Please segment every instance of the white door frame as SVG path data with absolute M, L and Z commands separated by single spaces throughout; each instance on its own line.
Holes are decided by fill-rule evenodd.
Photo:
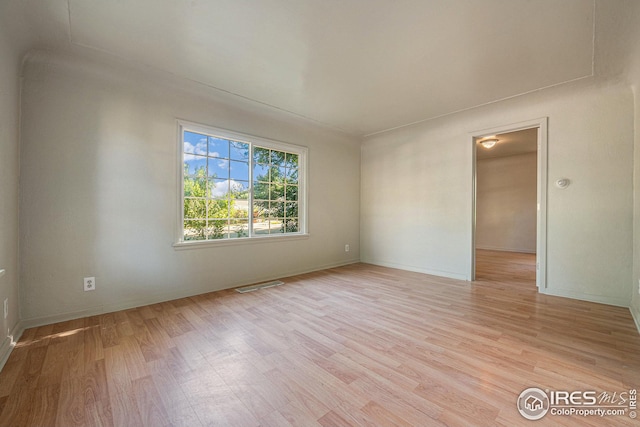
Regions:
M 476 141 L 484 136 L 508 133 L 537 127 L 537 212 L 536 265 L 536 284 L 539 291 L 543 292 L 547 285 L 546 280 L 546 251 L 547 229 L 547 130 L 548 117 L 543 117 L 537 119 L 470 132 L 470 143 L 472 163 L 472 221 L 470 269 L 469 277 L 471 281 L 475 280 L 476 260 L 475 254 L 476 234 L 476 199 L 477 195 L 476 146 Z

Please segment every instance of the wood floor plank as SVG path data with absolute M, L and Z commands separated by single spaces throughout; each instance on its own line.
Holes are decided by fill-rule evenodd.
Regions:
M 44 387 L 59 384 L 62 380 L 62 376 L 66 359 L 67 361 L 68 353 L 65 343 L 61 342 L 57 343 L 52 343 L 45 348 L 47 349 L 43 365 L 48 369 L 43 369 L 38 378 L 38 387 Z
M 376 421 L 361 411 L 361 407 L 355 407 L 350 401 L 344 401 L 337 407 L 332 409 L 330 413 L 339 416 L 351 426 L 374 427 L 378 427 L 379 425 Z M 323 416 L 319 421 L 323 420 L 329 425 L 328 421 L 332 419 L 332 415 L 327 414 L 330 418 L 325 420 Z M 425 426 L 425 419 L 422 419 L 420 424 Z M 435 423 L 433 427 L 442 427 L 436 424 Z
M 319 419 L 318 418 L 318 423 L 324 427 L 350 427 L 353 425 L 349 421 L 345 420 L 342 416 L 333 410 L 330 411 Z
M 477 251 L 477 280 L 471 283 L 363 264 L 356 264 L 283 279 L 285 285 L 245 294 L 227 290 L 25 330 L 0 375 L 0 425 L 21 426 L 277 426 L 530 426 L 516 409 L 517 396 L 526 388 L 620 392 L 640 386 L 640 337 L 628 309 L 538 294 L 535 285 L 535 255 Z M 638 425 L 631 417 L 547 417 L 543 421 L 560 426 Z
M 172 422 L 166 411 L 161 397 L 151 376 L 135 379 L 132 384 L 133 394 L 137 405 L 137 409 L 142 421 L 139 425 L 150 426 L 171 426 Z
M 296 427 L 292 424 L 278 411 L 274 411 L 260 419 L 260 427 Z
M 83 390 L 84 382 L 81 378 L 75 377 L 70 377 L 61 383 L 60 388 L 59 404 L 56 413 L 55 425 L 74 427 L 87 426 L 86 421 L 84 395 Z
M 305 384 L 300 384 L 286 376 L 280 369 L 275 368 L 264 375 L 274 384 L 274 389 L 289 396 L 290 403 L 286 407 L 292 406 L 296 408 L 294 412 L 300 412 L 304 413 L 306 417 L 312 417 L 316 420 L 328 412 L 331 409 L 322 402 L 322 397 L 314 395 L 313 389 L 308 389 Z M 315 388 L 320 387 L 319 383 L 314 385 Z
M 40 378 L 47 351 L 47 346 L 37 346 L 37 347 L 30 349 L 22 368 L 21 375 L 16 383 L 14 383 L 14 387 L 18 384 L 23 387 L 32 388 L 32 389 L 36 387 Z
M 321 425 L 317 420 L 325 415 L 328 411 L 318 416 L 308 411 L 308 408 L 303 405 L 300 401 L 293 400 L 283 408 L 278 411 L 282 417 L 292 426 L 298 426 L 321 427 Z
M 83 347 L 84 359 L 84 363 L 85 368 L 92 365 L 96 361 L 104 358 L 104 349 L 101 338 L 100 331 L 100 326 L 96 324 L 86 325 L 84 332 L 84 343 Z
M 108 383 L 104 359 L 102 359 L 92 363 L 87 369 L 84 378 L 84 388 L 83 390 L 85 405 L 95 405 L 104 409 L 104 413 L 110 412 Z
M 55 423 L 58 410 L 60 391 L 59 385 L 50 385 L 48 386 L 36 388 L 30 397 L 29 415 L 26 424 L 30 426 L 47 426 L 52 425 Z
M 374 401 L 370 401 L 360 410 L 365 414 L 372 418 L 378 425 L 405 427 L 411 427 L 411 424 L 405 420 L 400 415 L 390 412 L 385 406 L 381 405 Z
M 0 390 L 0 398 L 4 398 L 8 396 L 14 389 L 15 384 L 18 379 L 24 368 L 25 360 L 23 359 L 12 359 L 6 363 L 1 373 Z M 19 386 L 21 385 L 19 382 Z
M 5 397 L 2 413 L 0 413 L 0 418 L 6 425 L 18 427 L 23 426 L 28 426 L 28 419 L 30 415 L 31 399 L 33 391 L 31 388 L 25 387 L 20 387 L 15 390 L 9 395 Z
M 113 421 L 116 426 L 123 425 L 143 425 L 139 410 L 136 404 L 133 386 L 134 380 L 129 371 L 126 360 L 126 349 L 121 344 L 104 349 L 104 358 L 105 372 L 109 373 L 106 378 L 108 389 L 109 404 Z
M 135 380 L 146 377 L 150 374 L 147 369 L 147 364 L 136 338 L 132 336 L 125 336 L 120 339 L 125 361 L 131 380 Z

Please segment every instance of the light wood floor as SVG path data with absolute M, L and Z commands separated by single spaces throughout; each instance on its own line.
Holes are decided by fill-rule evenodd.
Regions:
M 362 264 L 288 278 L 282 286 L 244 294 L 225 291 L 26 330 L 0 375 L 0 424 L 14 426 L 201 426 L 457 426 L 638 425 L 629 418 L 546 417 L 536 422 L 524 420 L 516 410 L 517 396 L 527 387 L 618 392 L 640 386 L 640 338 L 627 309 L 540 295 L 530 286 L 508 286 L 510 274 L 518 280 L 523 265 L 503 263 L 502 277 L 470 283 Z
M 476 249 L 476 282 L 480 283 L 487 282 L 491 282 L 495 285 L 505 285 L 511 288 L 518 287 L 523 289 L 536 290 L 536 254 L 521 253 Z

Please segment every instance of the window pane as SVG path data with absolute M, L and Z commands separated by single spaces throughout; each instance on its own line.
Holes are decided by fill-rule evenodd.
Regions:
M 205 157 L 187 154 L 184 154 L 184 163 L 183 172 L 186 177 L 188 175 L 193 176 L 205 176 L 206 172 L 207 158 Z
M 235 141 L 230 141 L 230 157 L 232 160 L 249 161 L 249 144 Z
M 233 181 L 230 186 L 231 192 L 232 197 L 238 200 L 248 200 L 249 196 L 249 185 L 248 181 Z
M 237 238 L 248 237 L 248 220 L 235 220 L 231 222 L 229 238 Z
M 274 234 L 281 233 L 284 231 L 282 218 L 277 218 L 279 219 L 271 219 L 270 222 L 270 234 Z
M 269 198 L 269 184 L 267 183 L 256 183 L 253 188 L 254 194 L 254 200 L 268 200 Z
M 228 197 L 229 183 L 228 179 L 209 178 L 208 183 L 209 183 L 208 190 L 208 197 L 213 198 L 224 198 Z
M 184 153 L 201 155 L 205 156 L 207 153 L 207 136 L 193 132 L 185 131 L 183 135 L 183 149 Z M 186 161 L 186 155 L 185 158 Z
M 265 148 L 257 147 L 254 146 L 254 150 L 253 159 L 254 163 L 259 163 L 266 164 L 270 163 L 270 150 Z
M 206 197 L 206 178 L 195 178 L 187 176 L 183 180 L 183 191 L 185 197 Z
M 273 202 L 273 200 L 270 204 L 270 208 L 269 213 L 270 218 L 280 218 L 284 216 L 284 212 L 285 206 L 284 202 Z
M 214 187 L 211 188 L 210 197 L 215 198 L 227 198 L 248 199 L 249 189 L 248 181 L 223 180 L 219 179 L 214 179 L 213 182 Z
M 249 166 L 248 162 L 230 161 L 229 165 L 230 171 L 230 178 L 234 180 L 249 180 Z
M 286 182 L 288 183 L 297 184 L 298 182 L 298 169 L 287 169 L 286 172 Z
M 254 182 L 262 181 L 267 183 L 270 179 L 269 171 L 269 167 L 268 165 L 260 164 L 255 164 L 253 170 L 253 178 Z
M 285 164 L 285 153 L 280 151 L 272 150 L 271 151 L 271 164 L 275 166 L 284 166 Z
M 265 165 L 255 165 L 254 167 L 253 180 L 254 184 L 257 182 L 269 182 L 271 176 L 269 170 L 270 170 L 269 166 Z
M 266 207 L 261 204 L 258 205 L 254 204 L 253 211 L 254 220 L 257 221 L 263 221 L 268 218 L 268 203 L 267 201 Z
M 286 219 L 286 221 L 284 224 L 284 232 L 289 233 L 297 232 L 299 231 L 298 222 L 297 218 L 295 219 Z
M 210 220 L 208 223 L 208 239 L 220 239 L 228 237 L 228 232 L 227 228 L 228 224 L 228 220 L 224 219 L 225 220 Z
M 208 200 L 207 204 L 208 206 L 208 219 L 217 218 L 229 218 L 229 199 L 219 199 L 217 200 Z
M 220 158 L 208 158 L 208 176 L 212 177 L 223 178 L 228 178 L 229 174 L 229 160 Z
M 298 186 L 296 185 L 287 185 L 286 188 L 286 200 L 289 201 L 297 201 L 298 199 Z
M 184 219 L 201 219 L 206 218 L 206 204 L 205 199 L 199 199 L 185 198 L 184 203 Z
M 261 222 L 265 222 L 270 215 L 269 202 L 265 201 L 266 202 L 260 202 L 254 203 L 252 212 L 256 221 Z M 255 226 L 255 221 L 254 224 Z
M 253 228 L 254 234 L 260 235 L 269 234 L 269 222 L 268 220 L 263 218 L 258 218 L 260 219 L 255 220 L 253 224 Z
M 282 200 L 284 197 L 284 185 L 282 184 L 271 184 L 270 191 L 270 200 Z
M 214 157 L 229 158 L 229 141 L 227 140 L 215 137 L 208 137 L 208 154 L 210 157 Z
M 297 218 L 298 216 L 298 203 L 296 202 L 288 202 L 286 203 L 285 212 L 285 217 L 290 218 Z
M 286 160 L 285 165 L 289 168 L 297 168 L 298 166 L 298 157 L 300 157 L 296 154 L 287 153 L 286 156 Z
M 238 219 L 245 219 L 249 217 L 248 200 L 232 200 L 231 207 L 230 209 L 231 213 L 230 217 Z
M 205 233 L 206 227 L 206 221 L 202 220 L 184 220 L 184 240 L 204 240 L 206 237 Z

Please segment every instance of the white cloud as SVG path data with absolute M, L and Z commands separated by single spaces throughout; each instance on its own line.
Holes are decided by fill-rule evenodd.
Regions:
M 238 182 L 234 180 L 227 180 L 223 181 L 217 181 L 214 188 L 211 191 L 211 197 L 221 197 L 226 195 L 230 191 L 241 191 L 243 188 L 243 184 Z
M 184 160 L 191 160 L 195 159 L 195 155 L 200 155 L 207 156 L 207 142 L 206 138 L 199 140 L 197 144 L 193 144 L 187 141 L 183 141 L 184 147 Z

